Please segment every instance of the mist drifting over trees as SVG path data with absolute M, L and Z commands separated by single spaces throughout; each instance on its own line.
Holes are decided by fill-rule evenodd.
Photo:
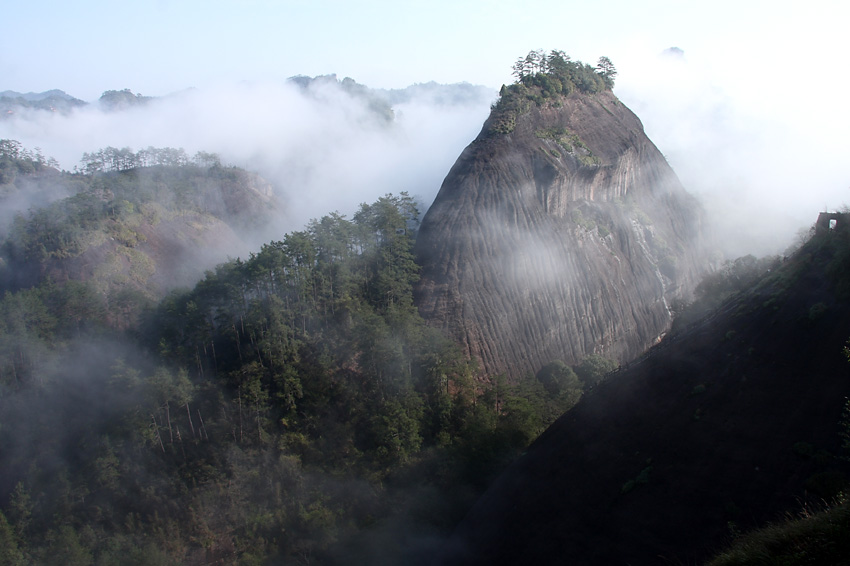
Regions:
M 119 88 L 88 104 L 64 93 L 2 93 L 0 160 L 0 546 L 9 564 L 429 564 L 490 483 L 560 416 L 618 386 L 618 363 L 660 340 L 695 289 L 700 309 L 717 309 L 781 267 L 781 259 L 703 260 L 711 275 L 697 286 L 697 254 L 689 255 L 702 226 L 696 202 L 680 196 L 666 161 L 697 179 L 707 159 L 678 161 L 695 138 L 707 140 L 701 148 L 742 147 L 729 119 L 716 128 L 683 133 L 671 156 L 635 142 L 643 127 L 612 91 L 634 83 L 634 68 L 601 56 L 594 67 L 562 52 L 537 50 L 515 60 L 513 79 L 500 88 L 426 82 L 403 89 L 374 89 L 337 75 L 225 83 L 154 97 Z M 513 140 L 526 145 L 497 159 L 515 165 L 526 150 L 530 161 L 514 168 L 524 181 L 499 193 L 526 190 L 523 201 L 504 203 L 479 215 L 488 229 L 504 226 L 537 199 L 544 203 L 511 246 L 489 232 L 469 244 L 480 255 L 489 246 L 501 247 L 494 276 L 467 278 L 489 309 L 494 303 L 493 281 L 500 277 L 517 290 L 516 311 L 554 317 L 529 345 L 505 339 L 525 365 L 489 372 L 470 351 L 471 339 L 458 340 L 421 312 L 423 256 L 415 247 L 424 216 L 457 156 L 477 156 L 473 168 L 496 156 L 495 145 Z M 531 337 L 533 323 L 505 321 L 505 308 L 473 321 L 471 300 L 439 313 L 461 327 L 517 328 Z M 542 298 L 539 289 L 594 278 L 601 282 L 594 293 L 570 295 L 571 311 Z M 822 486 L 844 474 L 836 456 L 796 447 Z M 567 249 L 568 262 L 551 261 L 535 230 L 545 211 Z M 817 325 L 841 310 L 845 298 L 827 293 L 805 308 L 805 324 Z M 641 466 L 614 489 L 615 498 L 651 483 L 657 465 L 640 455 Z M 577 326 L 581 347 L 547 347 L 559 318 Z M 670 104 L 685 125 L 705 125 L 724 102 L 712 97 L 708 113 Z M 732 151 L 723 151 L 702 189 L 734 172 Z M 837 253 L 829 277 L 843 277 L 842 247 L 831 240 L 823 249 Z M 629 126 L 615 135 L 586 126 L 609 120 Z M 575 107 L 589 120 L 569 125 L 560 115 Z M 701 324 L 698 308 L 679 320 L 679 329 Z M 683 65 L 684 51 L 668 52 L 664 65 Z M 593 275 L 573 248 L 596 260 Z M 636 187 L 622 180 L 639 178 L 638 170 L 652 179 Z M 700 382 L 691 388 L 688 403 L 708 389 Z M 738 358 L 749 352 L 725 333 Z M 633 192 L 649 186 L 652 198 L 635 199 Z M 763 300 L 760 308 L 779 312 L 784 306 Z M 630 306 L 629 292 L 651 306 Z M 451 261 L 441 274 L 471 263 Z M 624 283 L 639 271 L 641 285 Z M 652 318 L 651 333 L 637 322 Z M 611 346 L 624 336 L 629 348 Z

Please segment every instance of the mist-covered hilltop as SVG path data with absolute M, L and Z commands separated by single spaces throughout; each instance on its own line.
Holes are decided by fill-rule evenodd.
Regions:
M 13 140 L 0 140 L 0 288 L 7 292 L 81 285 L 99 300 L 103 318 L 116 327 L 126 327 L 142 309 L 176 287 L 194 285 L 207 269 L 248 249 L 248 244 L 266 229 L 281 207 L 269 183 L 255 174 L 233 167 L 223 166 L 215 154 L 201 153 L 191 158 L 181 149 L 151 147 L 137 152 L 110 147 L 82 155 L 83 172 L 71 173 L 57 170 L 52 159 L 26 149 Z
M 58 89 L 37 93 L 22 93 L 8 90 L 0 92 L 0 119 L 10 118 L 18 112 L 28 110 L 37 110 L 66 113 L 70 112 L 74 109 L 87 105 L 86 103 Z
M 534 373 L 554 359 L 574 364 L 593 353 L 626 362 L 657 340 L 671 323 L 673 305 L 688 298 L 699 274 L 702 214 L 698 202 L 687 194 L 660 152 L 645 135 L 639 119 L 612 94 L 613 66 L 594 69 L 555 52 L 525 66 L 518 62 L 518 83 L 506 87 L 478 137 L 466 148 L 449 173 L 423 222 L 416 250 L 423 267 L 417 302 L 425 318 L 450 333 L 489 375 L 504 374 L 516 379 Z

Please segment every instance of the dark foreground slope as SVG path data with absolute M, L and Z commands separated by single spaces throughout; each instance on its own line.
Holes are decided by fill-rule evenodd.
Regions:
M 696 280 L 701 213 L 695 201 L 687 194 L 660 152 L 645 135 L 639 119 L 608 90 L 594 93 L 576 92 L 535 102 L 513 101 L 521 108 L 509 113 L 504 100 L 492 112 L 479 137 L 461 154 L 424 219 L 417 242 L 417 256 L 424 267 L 416 301 L 424 318 L 452 335 L 489 375 L 502 373 L 514 379 L 534 372 L 555 358 L 574 364 L 592 352 L 621 360 L 631 359 L 657 340 L 671 322 L 671 301 L 688 295 Z
M 812 240 L 803 250 L 747 292 L 732 299 L 711 316 L 665 340 L 648 355 L 597 387 L 539 438 L 519 460 L 500 477 L 459 526 L 442 564 L 693 564 L 717 552 L 735 532 L 776 520 L 810 502 L 833 496 L 846 479 L 847 462 L 840 459 L 842 408 L 850 391 L 847 360 L 842 350 L 850 333 L 850 258 L 846 236 L 832 234 Z

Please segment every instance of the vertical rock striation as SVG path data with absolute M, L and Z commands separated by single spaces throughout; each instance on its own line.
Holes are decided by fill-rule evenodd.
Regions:
M 487 375 L 503 374 L 517 380 L 556 358 L 574 364 L 591 352 L 626 361 L 658 340 L 671 322 L 671 302 L 687 296 L 693 288 L 698 269 L 701 212 L 696 200 L 687 194 L 662 155 L 644 133 L 641 122 L 609 91 L 592 94 L 579 93 L 551 98 L 513 117 L 508 129 L 494 110 L 477 139 L 464 150 L 445 180 L 420 229 L 415 249 L 424 271 L 416 294 L 421 314 L 434 325 L 441 326 L 478 360 Z

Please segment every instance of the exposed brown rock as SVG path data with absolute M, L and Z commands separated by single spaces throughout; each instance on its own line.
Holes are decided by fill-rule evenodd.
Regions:
M 555 358 L 574 364 L 592 352 L 627 361 L 652 344 L 665 332 L 671 320 L 670 302 L 689 294 L 696 281 L 701 212 L 695 200 L 686 193 L 665 159 L 644 133 L 639 119 L 610 92 L 553 98 L 517 117 L 513 132 L 502 134 L 491 132 L 492 115 L 475 141 L 464 150 L 445 180 L 420 229 L 416 252 L 424 267 L 417 297 L 421 315 L 452 334 L 469 354 L 477 358 L 486 374 L 504 374 L 513 380 L 534 372 Z

